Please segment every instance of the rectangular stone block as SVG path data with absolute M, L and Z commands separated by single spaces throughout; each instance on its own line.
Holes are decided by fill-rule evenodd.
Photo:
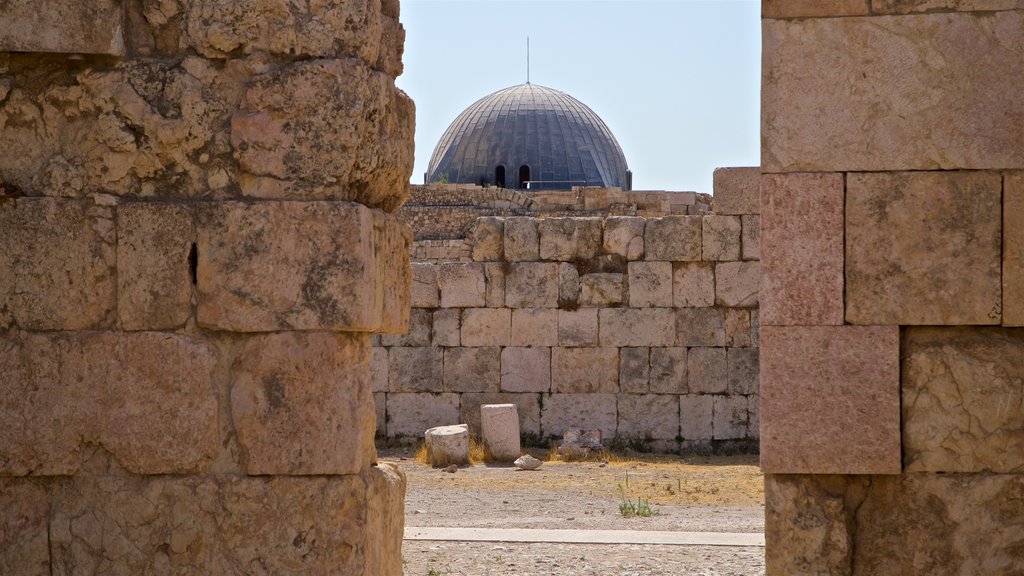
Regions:
M 512 311 L 511 324 L 511 345 L 516 346 L 558 346 L 558 326 L 560 310 L 554 309 L 516 309 Z
M 597 218 L 574 218 L 547 218 L 540 221 L 538 225 L 540 240 L 539 254 L 542 260 L 570 261 L 587 260 L 597 255 L 602 243 L 602 233 L 601 220 Z
M 619 438 L 628 439 L 663 440 L 674 440 L 679 433 L 680 415 L 677 396 L 658 394 L 620 394 L 618 398 L 618 426 L 617 433 Z
M 467 348 L 444 348 L 443 365 L 443 380 L 445 392 L 495 392 L 499 390 L 501 377 L 500 360 L 500 349 L 496 347 L 489 347 Z
M 673 266 L 671 262 L 650 261 L 628 262 L 628 283 L 629 305 L 634 308 L 653 307 L 673 307 Z
M 471 248 L 471 256 L 474 261 L 501 261 L 504 256 L 504 219 L 496 217 L 482 217 L 476 219 L 469 231 L 467 241 Z
M 374 250 L 376 261 L 376 273 L 375 284 L 376 292 L 374 313 L 379 319 L 379 325 L 373 332 L 396 334 L 407 332 L 410 319 L 412 273 L 410 258 L 410 248 L 412 241 L 412 232 L 410 227 L 393 215 L 375 209 L 373 213 L 374 223 Z
M 560 437 L 568 428 L 593 429 L 601 430 L 603 438 L 615 438 L 617 431 L 617 407 L 616 394 L 554 394 L 544 396 L 541 417 L 542 435 L 549 437 Z
M 690 394 L 679 397 L 680 407 L 681 436 L 688 441 L 706 441 L 713 439 L 713 412 L 714 396 Z
M 811 18 L 849 16 L 864 16 L 870 13 L 870 0 L 762 0 L 762 18 Z
M 731 168 L 716 168 L 713 173 L 713 186 L 712 209 L 715 215 L 742 215 L 759 214 L 760 210 L 759 193 L 761 171 L 760 167 L 735 167 Z
M 113 324 L 117 289 L 115 269 L 117 259 L 115 226 L 113 212 L 109 207 L 95 206 L 89 201 L 49 198 L 20 198 L 0 205 L 0 261 L 0 328 L 9 327 L 12 322 L 25 330 L 77 330 L 109 327 Z
M 656 347 L 650 349 L 650 389 L 651 393 L 670 394 L 684 394 L 688 392 L 687 347 Z
M 122 6 L 117 0 L 97 0 L 84 3 L 74 0 L 12 0 L 4 4 L 4 20 L 0 28 L 0 52 L 32 52 L 82 54 L 94 54 L 120 56 L 124 53 Z
M 449 309 L 438 309 L 433 312 L 433 323 L 431 337 L 431 345 L 436 346 L 454 347 L 461 345 L 461 309 L 455 308 Z
M 1024 326 L 1024 172 L 1012 172 L 1004 174 L 1003 209 L 1003 257 L 1002 280 L 1002 323 L 1006 326 Z
M 380 346 L 373 346 L 372 350 L 371 371 L 371 389 L 375 393 L 388 391 L 389 368 L 388 349 Z
M 786 327 L 766 326 L 762 328 L 760 365 L 761 427 L 761 468 L 767 473 L 838 474 L 897 474 L 901 473 L 899 374 L 899 332 L 897 327 L 860 327 L 854 326 Z
M 440 296 L 438 280 L 437 266 L 431 263 L 411 262 L 412 272 L 412 283 L 411 304 L 413 308 L 436 308 L 440 306 Z
M 551 388 L 551 349 L 546 347 L 523 348 L 519 347 L 507 347 L 502 350 L 501 357 L 501 390 L 505 392 L 549 392 Z
M 1016 129 L 1024 115 L 1024 96 L 1015 79 L 1024 76 L 1024 59 L 1020 58 L 1024 35 L 1024 11 L 1007 11 L 988 14 L 954 13 L 764 21 L 761 107 L 762 169 L 767 172 L 934 170 L 1017 168 L 1024 166 L 1024 131 Z M 970 78 L 969 82 L 949 81 Z
M 484 264 L 486 281 L 485 302 L 487 308 L 500 308 L 505 306 L 505 297 L 506 275 L 503 263 L 493 263 L 489 262 Z
M 761 240 L 760 215 L 744 215 L 742 218 L 742 233 L 741 237 L 742 247 L 742 259 L 747 260 L 761 260 Z
M 505 220 L 503 247 L 505 260 L 509 262 L 534 261 L 539 259 L 539 236 L 537 219 L 528 217 L 512 217 Z
M 1024 1 L 1020 0 L 871 0 L 871 11 L 876 14 L 904 14 L 946 11 L 961 11 L 966 12 L 1012 10 L 1024 9 Z
M 677 346 L 725 346 L 727 342 L 725 312 L 719 308 L 684 308 L 676 311 L 677 327 Z
M 852 324 L 950 325 L 973 324 L 999 324 L 1001 320 L 1001 176 L 997 173 L 975 172 L 910 172 L 906 173 L 853 174 L 847 175 L 846 223 L 846 320 Z
M 714 264 L 706 262 L 683 262 L 673 264 L 673 301 L 675 306 L 680 308 L 689 307 L 709 307 L 715 304 L 715 285 Z
M 400 346 L 407 347 L 430 346 L 432 339 L 432 312 L 428 309 L 411 309 L 406 332 L 401 334 L 380 334 L 380 345 L 387 347 Z
M 739 260 L 741 256 L 741 243 L 742 221 L 739 216 L 716 215 L 703 215 L 702 232 L 702 259 L 708 261 L 730 261 Z
M 505 305 L 511 308 L 554 308 L 558 307 L 559 291 L 559 267 L 557 263 L 539 262 L 519 262 L 510 265 L 506 276 L 505 289 Z
M 0 478 L 0 535 L 0 573 L 30 576 L 48 576 L 52 575 L 49 546 L 49 499 L 45 489 L 28 481 L 10 478 Z
M 580 296 L 579 301 L 580 305 L 596 307 L 624 304 L 626 296 L 625 274 L 617 273 L 591 273 L 580 276 Z
M 619 351 L 615 348 L 567 348 L 557 347 L 552 349 L 551 361 L 552 391 L 556 393 L 618 393 Z
M 573 309 L 579 306 L 581 292 L 580 277 L 578 269 L 574 264 L 568 263 L 559 263 L 559 285 L 558 304 L 559 308 L 568 309 Z
M 727 392 L 731 395 L 744 395 L 759 394 L 759 350 L 755 348 L 727 348 L 728 384 Z
M 701 259 L 702 241 L 701 236 L 702 216 L 665 216 L 667 217 L 647 219 L 644 236 L 645 256 L 646 260 L 679 261 L 697 261 Z
M 676 319 L 675 310 L 670 308 L 652 308 L 640 309 L 618 308 L 607 308 L 599 310 L 600 342 L 602 346 L 618 347 L 625 346 L 672 346 L 676 344 Z
M 431 427 L 460 424 L 459 403 L 460 393 L 424 393 L 390 392 L 388 396 L 387 406 L 388 438 L 422 438 L 425 431 Z
M 715 288 L 716 294 L 715 301 L 717 305 L 731 307 L 752 307 L 758 305 L 759 299 L 761 272 L 760 262 L 756 261 L 718 262 L 715 268 Z
M 506 308 L 471 308 L 463 310 L 462 316 L 461 341 L 462 346 L 508 346 L 511 341 L 510 335 L 511 327 L 511 310 Z
M 728 347 L 748 347 L 753 346 L 751 320 L 751 310 L 747 309 L 738 309 L 730 308 L 725 310 L 725 345 Z
M 582 308 L 577 310 L 558 310 L 558 344 L 562 346 L 597 346 L 599 342 L 598 308 Z
M 760 395 L 751 395 L 746 397 L 748 402 L 747 408 L 748 414 L 748 420 L 747 437 L 753 439 L 760 439 Z
M 624 347 L 619 349 L 619 383 L 620 391 L 629 393 L 642 394 L 649 392 L 650 388 L 649 384 L 651 371 L 650 366 L 650 349 L 645 347 Z
M 443 353 L 441 348 L 427 347 L 393 347 L 389 349 L 388 359 L 389 363 L 389 381 L 388 388 L 389 392 L 416 392 L 420 391 L 439 392 L 443 391 Z
M 469 424 L 470 432 L 479 437 L 481 433 L 480 416 L 480 406 L 488 404 L 516 404 L 521 434 L 540 435 L 540 409 L 539 394 L 533 393 L 466 393 L 461 395 L 460 416 L 461 423 Z
M 706 394 L 724 394 L 728 389 L 728 372 L 727 353 L 725 348 L 696 347 L 690 348 L 687 356 L 688 386 L 690 392 Z
M 748 426 L 747 400 L 746 396 L 734 396 L 714 395 L 713 400 L 713 411 L 712 434 L 714 440 L 732 440 L 745 438 Z
M 762 207 L 761 222 L 763 246 L 761 292 L 760 300 L 765 325 L 838 325 L 844 322 L 843 298 L 844 280 L 844 183 L 842 174 L 765 174 L 762 179 Z
M 484 267 L 482 263 L 445 263 L 438 266 L 438 279 L 440 291 L 440 306 L 447 308 L 454 308 L 483 307 L 486 303 L 486 287 Z
M 604 228 L 602 248 L 604 252 L 621 256 L 629 260 L 638 260 L 644 258 L 644 239 L 645 219 L 637 217 L 615 216 L 607 218 L 604 222 Z

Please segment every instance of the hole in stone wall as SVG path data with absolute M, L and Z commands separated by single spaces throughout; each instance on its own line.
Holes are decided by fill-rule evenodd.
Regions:
M 192 285 L 197 285 L 198 252 L 197 244 L 192 242 L 188 257 L 189 273 Z

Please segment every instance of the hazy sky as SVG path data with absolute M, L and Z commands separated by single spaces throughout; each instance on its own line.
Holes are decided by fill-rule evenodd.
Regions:
M 530 82 L 566 92 L 590 107 L 604 120 L 619 141 L 633 174 L 634 190 L 692 190 L 710 193 L 714 167 L 759 165 L 760 0 L 403 0 L 401 19 L 407 31 L 404 60 L 405 71 L 396 83 L 417 102 L 416 163 L 412 183 L 421 183 L 436 142 L 459 113 L 475 101 L 494 91 L 526 81 L 526 36 L 531 38 Z

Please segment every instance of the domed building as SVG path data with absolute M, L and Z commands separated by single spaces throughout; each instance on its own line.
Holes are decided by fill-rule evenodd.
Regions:
M 606 124 L 587 106 L 566 93 L 539 85 L 526 83 L 497 91 L 477 101 L 460 114 L 445 132 L 433 152 L 424 183 L 460 183 L 523 189 L 566 190 L 579 186 L 632 189 L 632 176 L 621 148 Z

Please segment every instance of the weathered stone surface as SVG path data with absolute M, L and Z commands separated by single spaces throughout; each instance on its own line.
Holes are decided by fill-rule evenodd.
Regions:
M 29 576 L 48 576 L 52 574 L 51 569 L 49 547 L 49 507 L 47 494 L 43 488 L 25 481 L 9 478 L 0 478 L 0 572 L 7 574 L 15 574 Z
M 511 328 L 511 345 L 516 346 L 558 346 L 558 327 L 560 310 L 546 308 L 544 309 L 516 309 L 512 311 Z
M 600 342 L 602 346 L 616 347 L 629 346 L 672 346 L 676 344 L 676 321 L 675 310 L 668 308 L 631 309 L 625 308 L 604 308 L 599 310 Z
M 746 347 L 753 346 L 751 320 L 751 310 L 747 309 L 735 309 L 731 308 L 725 310 L 725 328 L 726 332 L 725 345 L 729 347 Z
M 1024 172 L 1012 172 L 1004 174 L 1003 207 L 1003 242 L 1002 320 L 1004 326 L 1024 326 Z
M 375 411 L 375 437 L 378 438 L 386 437 L 387 433 L 387 421 L 386 402 L 387 392 L 374 392 L 373 396 Z
M 502 218 L 492 217 L 477 218 L 469 233 L 468 241 L 472 248 L 472 260 L 477 261 L 498 261 L 503 259 L 503 253 L 504 233 L 503 235 L 504 222 Z
M 388 391 L 389 368 L 389 358 L 388 349 L 383 347 L 375 346 L 372 349 L 371 372 L 371 389 L 375 393 Z
M 760 262 L 756 261 L 719 262 L 715 268 L 715 301 L 717 305 L 732 307 L 750 307 L 758 305 L 760 288 L 761 269 Z
M 761 304 L 765 325 L 838 325 L 843 323 L 844 250 L 844 183 L 842 174 L 765 174 L 762 179 L 762 226 L 764 254 L 762 259 Z
M 847 176 L 846 217 L 846 321 L 856 324 L 917 324 L 932 325 L 999 324 L 1001 320 L 1001 179 L 998 173 L 970 172 L 911 172 L 905 173 L 852 174 Z
M 650 349 L 650 389 L 651 393 L 672 394 L 685 394 L 688 390 L 687 348 L 681 347 L 655 347 Z
M 469 308 L 462 311 L 461 345 L 466 346 L 508 346 L 511 341 L 510 335 L 511 327 L 511 309 Z
M 734 168 L 715 168 L 713 175 L 713 212 L 717 215 L 742 215 L 759 214 L 760 210 L 759 201 L 759 191 L 761 172 L 760 167 L 738 167 Z M 766 12 L 770 9 L 771 0 L 767 0 L 764 8 Z
M 715 304 L 715 285 L 714 264 L 702 262 L 684 263 L 673 263 L 673 302 L 676 307 L 709 307 Z
M 582 306 L 604 306 L 621 304 L 625 302 L 626 292 L 626 276 L 620 273 L 593 273 L 580 276 L 580 296 L 579 301 Z
M 551 349 L 546 347 L 505 347 L 501 353 L 501 390 L 507 392 L 547 392 L 551 390 Z
M 284 332 L 250 338 L 242 346 L 232 368 L 231 399 L 231 415 L 241 451 L 242 465 L 247 474 L 358 474 L 374 460 L 375 409 L 369 385 L 370 353 L 367 337 L 322 333 L 311 334 Z
M 373 212 L 374 224 L 374 250 L 376 261 L 375 297 L 374 314 L 380 319 L 378 327 L 373 331 L 380 333 L 400 334 L 408 330 L 410 319 L 412 274 L 411 267 L 410 248 L 412 241 L 412 233 L 410 228 L 393 215 L 376 210 Z
M 618 396 L 618 428 L 617 432 L 620 438 L 629 438 L 663 440 L 673 440 L 679 433 L 679 425 L 680 413 L 678 405 L 677 396 L 654 394 L 623 394 Z
M 367 482 L 366 542 L 363 547 L 365 562 L 364 576 L 368 576 L 373 572 L 386 576 L 398 576 L 403 574 L 403 567 L 401 549 L 404 536 L 404 503 L 406 488 L 406 477 L 395 463 L 377 463 L 364 476 Z
M 459 423 L 459 393 L 403 393 L 389 392 L 387 400 L 388 437 L 421 437 L 425 430 L 432 427 Z
M 747 397 L 748 402 L 747 407 L 748 418 L 747 437 L 751 439 L 755 439 L 759 440 L 760 436 L 760 395 L 751 395 Z
M 806 18 L 868 15 L 870 11 L 870 0 L 762 0 L 762 17 L 767 18 Z
M 681 420 L 680 433 L 686 441 L 704 441 L 713 439 L 712 429 L 714 396 L 689 394 L 679 397 Z
M 501 373 L 500 366 L 500 349 L 496 347 L 460 348 L 444 348 L 444 391 L 449 392 L 493 392 L 499 389 Z
M 505 297 L 506 275 L 504 268 L 504 264 L 487 262 L 484 266 L 486 282 L 485 301 L 486 306 L 490 308 L 499 308 L 505 306 Z
M 411 296 L 412 300 L 411 304 L 413 308 L 435 308 L 440 306 L 440 296 L 438 280 L 438 268 L 433 264 L 418 262 L 411 263 L 412 271 L 412 289 Z
M 728 377 L 728 393 L 732 395 L 744 395 L 757 394 L 759 390 L 759 348 L 727 348 Z
M 673 265 L 669 262 L 656 262 L 642 261 L 640 262 L 629 262 L 628 267 L 629 305 L 636 308 L 647 307 L 671 307 L 673 303 Z
M 628 217 L 616 216 L 607 218 L 604 222 L 604 231 L 602 248 L 605 252 L 622 256 L 629 260 L 638 260 L 644 257 L 644 237 L 645 219 L 637 217 Z
M 407 331 L 403 334 L 380 334 L 380 344 L 387 347 L 398 346 L 410 347 L 431 345 L 432 337 L 432 315 L 430 310 L 424 309 L 411 310 Z M 452 309 L 456 314 L 459 310 Z
M 538 226 L 540 238 L 540 247 L 539 252 L 541 260 L 573 261 L 578 260 L 585 260 L 595 257 L 602 244 L 602 235 L 601 220 L 597 218 L 548 218 L 540 221 Z
M 558 344 L 562 346 L 596 346 L 599 342 L 598 308 L 583 308 L 576 310 L 558 310 Z
M 677 327 L 677 346 L 726 346 L 726 330 L 725 313 L 719 308 L 693 308 L 691 309 L 680 309 L 676 311 Z
M 699 261 L 701 256 L 702 242 L 701 236 L 702 216 L 668 216 L 660 218 L 647 219 L 644 238 L 645 252 L 645 259 L 650 260 L 677 261 Z
M 579 305 L 581 289 L 579 270 L 574 264 L 566 263 L 559 263 L 559 282 L 558 305 L 560 308 L 573 309 Z
M 461 345 L 461 310 L 456 308 L 438 309 L 433 312 L 433 322 L 431 336 L 431 342 L 433 346 L 442 346 L 453 347 Z
M 123 333 L 61 333 L 9 335 L 0 340 L 0 374 L 4 374 L 4 393 L 0 398 L 0 421 L 13 423 L 0 429 L 0 475 L 73 475 L 79 468 L 88 444 L 101 445 L 131 472 L 143 474 L 187 473 L 206 470 L 219 450 L 217 401 L 212 387 L 218 352 L 203 340 L 191 336 L 153 332 Z
M 503 243 L 504 257 L 508 262 L 531 261 L 539 260 L 539 236 L 537 219 L 527 217 L 513 217 L 505 220 Z
M 556 393 L 613 393 L 618 391 L 619 356 L 617 348 L 565 348 L 557 347 L 552 349 L 551 358 L 551 390 Z
M 440 306 L 447 308 L 483 307 L 486 303 L 486 291 L 485 270 L 483 265 L 479 263 L 445 263 L 438 266 L 438 281 L 440 289 Z
M 466 424 L 432 427 L 424 432 L 424 442 L 426 449 L 428 463 L 434 467 L 446 467 L 453 464 L 460 465 L 469 464 L 469 430 Z
M 842 574 L 852 576 L 853 535 L 849 533 L 847 526 L 853 515 L 847 508 L 845 494 L 849 483 L 861 488 L 865 478 L 820 475 L 808 476 L 767 474 L 765 478 L 765 511 L 766 565 L 769 572 L 777 574 Z
M 82 54 L 123 55 L 125 46 L 123 34 L 122 6 L 115 0 L 99 0 L 85 4 L 76 1 L 60 0 L 38 1 L 14 0 L 4 4 L 4 22 L 0 29 L 0 52 L 41 52 Z
M 0 311 L 0 328 L 13 324 L 25 329 L 50 330 L 70 330 L 106 327 L 112 325 L 116 294 L 116 234 L 112 209 L 85 201 L 42 198 L 23 198 L 0 203 L 0 237 L 5 238 L 0 247 Z
M 897 327 L 786 327 L 764 326 L 761 334 L 760 384 L 762 427 L 760 452 L 762 470 L 767 473 L 789 473 L 898 474 L 901 470 L 899 394 L 899 336 Z
M 957 13 L 794 20 L 766 20 L 763 32 L 762 101 L 762 168 L 767 172 L 794 171 L 861 171 L 1013 168 L 1024 166 L 1024 133 L 1015 128 L 1024 120 L 1024 95 L 1013 80 L 1024 75 L 1024 61 L 1019 57 L 1024 39 L 1024 12 L 1007 11 L 983 15 Z
M 745 260 L 760 260 L 761 256 L 761 239 L 760 215 L 745 215 L 741 217 L 742 227 L 742 232 L 741 236 L 742 248 L 742 258 Z
M 556 394 L 544 397 L 541 419 L 542 433 L 546 436 L 560 436 L 569 428 L 600 429 L 604 438 L 612 438 L 616 435 L 617 423 L 616 394 Z
M 508 403 L 483 405 L 480 409 L 481 429 L 481 437 L 493 459 L 499 461 L 512 462 L 521 455 L 519 420 L 516 405 Z
M 619 383 L 620 391 L 628 393 L 641 394 L 649 392 L 650 372 L 650 349 L 645 347 L 625 347 L 619 349 Z
M 747 398 L 743 396 L 733 396 L 715 395 L 713 402 L 713 412 L 712 435 L 714 440 L 731 440 L 745 438 L 747 434 L 748 419 Z
M 910 328 L 905 334 L 902 370 L 902 419 L 903 461 L 906 472 L 978 472 L 1019 473 L 1024 471 L 1024 415 L 1019 408 L 1024 399 L 1024 330 L 989 328 Z
M 466 393 L 461 396 L 460 421 L 468 424 L 472 433 L 479 434 L 481 429 L 480 416 L 480 407 L 485 404 L 503 404 L 510 403 L 516 406 L 519 419 L 519 426 L 522 433 L 540 435 L 540 411 L 539 394 L 533 393 Z
M 707 215 L 703 217 L 702 230 L 702 259 L 709 261 L 728 261 L 739 260 L 741 255 L 741 243 L 742 221 L 739 216 L 713 215 Z
M 690 392 L 708 394 L 724 394 L 728 388 L 728 372 L 727 353 L 725 348 L 694 347 L 690 348 L 687 356 L 688 386 Z
M 443 354 L 441 348 L 427 347 L 393 347 L 389 349 L 388 357 L 389 363 L 388 391 L 393 392 L 411 392 L 415 391 L 438 392 L 443 391 Z
M 537 262 L 519 262 L 510 265 L 505 283 L 505 305 L 511 308 L 554 308 L 558 306 L 559 292 L 559 267 L 557 263 Z
M 968 12 L 977 11 L 1017 10 L 1024 9 L 1024 1 L 1020 0 L 871 0 L 871 11 L 876 14 L 907 14 L 919 12 L 960 11 Z

